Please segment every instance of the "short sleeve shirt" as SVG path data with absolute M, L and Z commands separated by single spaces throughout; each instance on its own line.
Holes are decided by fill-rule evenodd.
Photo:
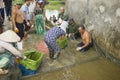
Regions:
M 20 10 L 20 11 L 25 12 L 26 12 L 26 16 L 27 20 L 30 20 L 29 12 L 29 8 L 25 3 L 24 6 L 23 4 Z

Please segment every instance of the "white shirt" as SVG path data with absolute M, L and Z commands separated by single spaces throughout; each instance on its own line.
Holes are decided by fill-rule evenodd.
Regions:
M 5 42 L 0 40 L 0 52 L 2 52 L 6 50 L 10 51 L 12 54 L 18 57 L 24 58 L 23 54 L 14 47 L 13 48 L 12 44 Z
M 32 2 L 31 1 L 29 8 L 29 12 L 34 12 L 34 9 L 36 5 L 36 1 Z
M 20 10 L 20 11 L 25 12 L 26 12 L 26 15 L 25 15 L 28 21 L 29 20 L 30 20 L 29 12 L 29 8 L 25 3 L 24 6 L 23 4 Z
M 63 30 L 65 31 L 66 34 L 66 30 L 68 27 L 68 22 L 66 21 L 62 21 L 62 23 L 59 27 Z

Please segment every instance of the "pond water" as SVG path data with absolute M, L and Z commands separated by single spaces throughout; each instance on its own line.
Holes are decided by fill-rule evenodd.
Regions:
M 50 61 L 47 59 L 48 55 L 45 55 L 43 60 L 43 64 L 40 68 L 38 72 L 38 74 L 28 77 L 22 79 L 24 80 L 119 80 L 120 78 L 119 73 L 120 75 L 120 66 L 117 65 L 112 62 L 111 62 L 103 57 L 99 59 L 96 53 L 93 49 L 88 52 L 84 55 L 82 55 L 74 51 L 74 46 L 75 48 L 76 43 L 72 43 L 74 44 L 70 44 L 71 47 L 67 47 L 64 51 L 63 49 L 61 56 L 60 54 L 60 59 L 57 61 L 52 65 L 49 64 Z M 24 49 L 25 51 L 31 49 L 36 49 L 36 44 L 42 40 L 43 40 L 44 36 L 45 35 L 36 35 L 34 31 L 35 31 L 34 29 L 30 31 L 28 38 L 28 40 L 24 42 Z M 48 21 L 49 21 L 51 16 L 55 15 L 56 19 L 57 18 L 59 11 L 57 10 L 49 10 L 47 9 L 45 13 L 45 15 Z M 98 58 L 94 61 L 89 61 L 90 57 L 91 58 L 96 56 Z M 80 62 L 81 61 L 86 61 L 84 60 L 88 60 L 87 63 L 85 62 L 83 64 L 79 64 Z
M 117 65 L 107 59 L 103 57 L 97 57 L 96 60 L 90 61 L 92 60 L 87 60 L 93 57 L 97 56 L 97 55 L 93 49 L 90 50 L 86 53 L 88 54 L 81 54 L 77 52 L 74 51 L 74 46 L 75 48 L 76 43 L 72 43 L 72 44 L 67 45 L 72 47 L 67 47 L 66 49 L 62 50 L 62 54 L 60 56 L 59 60 L 54 63 L 51 65 L 48 63 L 50 62 L 48 58 L 47 60 L 48 55 L 45 55 L 43 60 L 43 64 L 40 68 L 38 72 L 38 74 L 23 78 L 23 80 L 119 80 L 120 78 L 119 73 L 120 75 L 120 66 Z M 36 43 L 37 43 L 42 40 L 44 36 L 42 35 L 36 35 L 36 34 L 31 32 L 28 37 L 28 40 L 24 42 L 24 49 L 25 51 L 31 49 L 35 49 L 36 47 Z M 83 62 L 81 65 L 80 62 L 83 61 Z M 87 62 L 85 61 L 86 59 L 87 61 Z
M 66 67 L 62 69 L 54 71 L 53 71 L 43 74 L 31 77 L 32 78 L 24 79 L 27 80 L 120 80 L 120 75 L 119 77 L 120 71 L 120 66 L 117 65 L 104 58 L 103 58 L 93 61 L 82 64 L 80 64 L 72 66 Z
M 109 60 L 103 57 L 102 58 L 100 57 L 93 61 L 88 61 L 81 64 L 77 63 L 83 60 L 87 59 L 94 55 L 97 55 L 92 53 L 96 51 L 90 50 L 87 55 L 86 53 L 84 56 L 84 54 L 76 53 L 74 50 L 74 48 L 70 48 L 73 46 L 77 45 L 74 43 L 73 45 L 71 44 L 71 47 L 69 47 L 68 47 L 64 50 L 63 50 L 61 55 L 60 56 L 60 60 L 56 62 L 56 65 L 54 67 L 50 65 L 50 68 L 48 65 L 42 66 L 41 65 L 40 69 L 43 69 L 38 72 L 42 74 L 35 75 L 27 78 L 22 79 L 25 80 L 120 80 L 120 66 L 119 66 L 115 64 Z M 38 35 L 35 33 L 35 29 L 34 28 L 29 32 L 28 37 L 29 38 L 25 41 L 24 41 L 23 45 L 24 51 L 30 50 L 32 49 L 36 49 L 36 44 L 42 40 L 43 40 L 44 36 L 45 35 Z M 50 16 L 55 15 L 57 18 L 57 16 L 59 12 L 56 10 L 46 10 L 46 16 L 49 21 Z M 5 22 L 5 28 L 11 28 L 12 25 L 6 21 Z M 63 68 L 55 70 L 51 70 L 54 68 L 54 69 L 59 67 L 63 67 Z M 44 59 L 46 59 L 48 56 L 49 55 L 45 55 Z M 43 70 L 44 72 L 45 70 L 46 69 L 46 72 L 44 73 L 40 72 Z M 47 63 L 50 61 L 46 60 L 48 61 L 42 61 Z M 76 64 L 72 65 L 70 65 L 74 63 Z M 68 65 L 65 67 L 63 66 Z M 10 27 L 8 26 L 9 24 L 10 26 Z M 44 67 L 45 67 L 47 68 L 43 68 Z

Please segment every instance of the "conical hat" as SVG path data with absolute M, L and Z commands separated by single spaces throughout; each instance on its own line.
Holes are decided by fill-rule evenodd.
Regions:
M 16 42 L 20 41 L 20 37 L 13 31 L 12 30 L 8 30 L 6 31 L 1 34 L 0 35 L 0 40 L 7 42 Z

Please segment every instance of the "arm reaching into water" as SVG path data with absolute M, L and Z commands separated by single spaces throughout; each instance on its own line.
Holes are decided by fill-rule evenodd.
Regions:
M 18 57 L 20 57 L 24 59 L 26 58 L 23 54 L 14 47 L 13 48 L 12 44 L 1 41 L 0 42 L 0 47 L 1 47 L 9 51 L 14 55 Z

